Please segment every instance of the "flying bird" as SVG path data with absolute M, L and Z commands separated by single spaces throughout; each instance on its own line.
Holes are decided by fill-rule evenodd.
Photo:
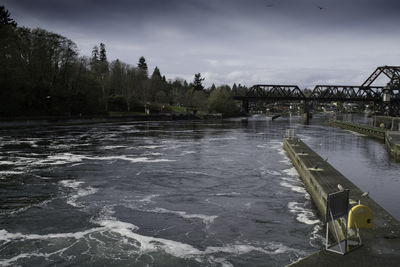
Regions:
M 270 3 L 265 6 L 267 7 L 273 7 L 275 5 L 271 3 Z
M 344 191 L 344 187 L 340 184 L 337 185 L 337 186 L 340 191 Z
M 325 7 L 317 6 L 318 9 L 322 10 L 326 10 L 326 8 Z

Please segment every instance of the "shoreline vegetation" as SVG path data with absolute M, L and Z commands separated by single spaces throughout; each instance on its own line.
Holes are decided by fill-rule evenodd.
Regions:
M 226 117 L 238 115 L 239 109 L 233 98 L 234 95 L 244 95 L 248 89 L 240 84 L 213 86 L 206 88 L 202 85 L 204 80 L 200 73 L 195 73 L 192 83 L 178 77 L 174 80 L 166 78 L 156 66 L 150 76 L 145 57 L 141 56 L 136 66 L 125 63 L 118 59 L 111 61 L 107 60 L 107 53 L 105 44 L 94 45 L 90 57 L 79 55 L 77 45 L 71 40 L 61 35 L 39 28 L 34 29 L 18 26 L 4 6 L 0 6 L 0 74 L 0 120 L 22 117 L 75 117 L 100 115 L 105 116 L 112 116 L 116 113 L 142 113 L 146 114 L 159 113 L 180 113 L 189 110 L 202 115 L 206 114 L 219 113 Z

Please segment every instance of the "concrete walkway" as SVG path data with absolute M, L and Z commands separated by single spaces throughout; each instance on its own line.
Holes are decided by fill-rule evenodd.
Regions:
M 289 265 L 290 266 L 333 266 L 337 267 L 348 266 L 400 266 L 400 224 L 396 219 L 380 206 L 371 198 L 360 198 L 363 192 L 299 139 L 297 138 L 286 138 L 284 141 L 284 147 L 292 161 L 319 211 L 323 220 L 325 221 L 326 203 L 326 199 L 328 194 L 338 191 L 337 185 L 340 184 L 345 188 L 350 190 L 350 199 L 357 201 L 361 199 L 361 203 L 371 208 L 374 214 L 373 225 L 373 229 L 361 229 L 361 237 L 363 242 L 363 246 L 343 256 L 323 249 L 318 252 Z M 399 198 L 392 201 L 398 201 L 400 206 L 400 193 Z

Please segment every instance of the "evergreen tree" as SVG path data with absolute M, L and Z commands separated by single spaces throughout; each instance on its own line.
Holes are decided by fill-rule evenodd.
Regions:
M 99 58 L 101 62 L 106 62 L 107 60 L 105 45 L 104 43 L 100 43 L 100 51 Z
M 209 89 L 209 93 L 212 93 L 215 89 L 216 91 L 216 87 L 214 83 L 213 83 L 211 87 Z
M 160 71 L 157 66 L 156 66 L 151 77 L 151 79 L 157 79 L 162 80 L 161 74 Z
M 4 6 L 0 6 L 0 25 L 10 25 L 14 27 L 18 26 L 17 25 L 17 24 L 12 18 L 11 20 L 11 16 L 8 10 L 6 10 Z
M 103 102 L 105 106 L 105 110 L 108 111 L 108 99 L 107 101 L 108 95 L 108 91 L 106 87 L 106 81 L 108 80 L 109 68 L 106 53 L 105 45 L 104 43 L 100 43 L 99 59 L 98 74 L 98 78 L 101 85 L 103 97 Z
M 99 49 L 97 45 L 93 47 L 92 52 L 92 62 L 97 62 L 99 59 Z
M 140 71 L 144 74 L 145 74 L 146 78 L 148 75 L 148 67 L 145 59 L 143 56 L 139 58 L 138 67 Z
M 196 73 L 198 74 L 195 74 L 194 79 L 194 90 L 199 91 L 203 91 L 204 89 L 203 84 L 202 86 L 202 82 L 206 79 L 205 78 L 201 78 L 201 74 L 200 73 Z
M 94 46 L 92 50 L 92 54 L 90 62 L 91 70 L 98 75 L 99 75 L 99 50 L 97 45 L 95 46 Z

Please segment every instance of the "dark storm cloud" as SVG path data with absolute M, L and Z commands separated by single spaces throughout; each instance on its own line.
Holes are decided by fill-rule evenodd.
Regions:
M 362 25 L 366 26 L 383 21 L 399 20 L 400 1 L 390 0 L 334 0 L 330 1 L 318 0 L 237 0 L 233 1 L 227 0 L 122 0 L 105 1 L 85 0 L 80 1 L 74 0 L 8 0 L 4 1 L 10 8 L 17 9 L 20 14 L 30 14 L 44 20 L 69 22 L 86 24 L 116 20 L 122 25 L 126 22 L 135 22 L 140 24 L 150 20 L 160 20 L 165 19 L 179 23 L 183 19 L 191 19 L 193 23 L 198 22 L 205 22 L 209 19 L 218 16 L 224 17 L 235 16 L 230 18 L 247 19 L 252 20 L 274 18 L 278 16 L 285 18 L 287 22 L 293 21 L 300 22 L 310 25 L 317 21 L 324 26 Z M 277 23 L 285 23 L 284 19 Z M 322 25 L 313 25 L 317 27 Z
M 157 65 L 171 78 L 178 76 L 191 80 L 193 73 L 203 72 L 208 82 L 225 83 L 240 82 L 248 84 L 266 82 L 297 83 L 304 86 L 310 86 L 315 83 L 361 83 L 363 78 L 379 64 L 398 64 L 400 53 L 397 47 L 400 37 L 398 26 L 400 22 L 400 1 L 388 0 L 243 0 L 124 0 L 102 1 L 88 0 L 83 1 L 71 0 L 5 0 L 4 3 L 19 24 L 31 27 L 40 27 L 63 34 L 77 42 L 83 54 L 89 54 L 92 46 L 100 42 L 105 42 L 111 59 L 118 58 L 132 64 L 136 63 L 138 57 L 144 55 L 153 67 Z

